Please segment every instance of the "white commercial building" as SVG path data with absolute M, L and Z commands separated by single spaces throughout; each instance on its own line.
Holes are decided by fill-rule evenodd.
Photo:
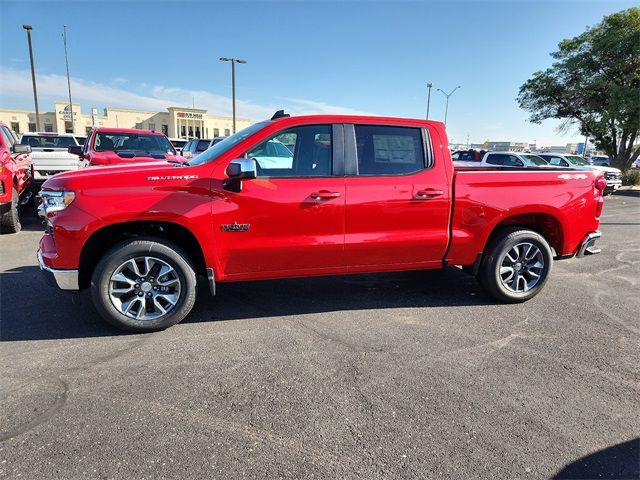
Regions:
M 155 112 L 133 109 L 114 108 L 106 107 L 100 115 L 96 109 L 92 109 L 90 114 L 82 113 L 81 104 L 73 102 L 71 109 L 68 103 L 60 101 L 54 103 L 54 111 L 40 112 L 40 130 L 46 132 L 63 132 L 85 135 L 94 127 L 134 128 L 160 131 L 171 138 L 212 138 L 218 136 L 227 136 L 231 134 L 233 126 L 231 117 L 209 115 L 206 109 L 179 107 L 169 107 L 166 112 Z M 9 125 L 17 134 L 36 131 L 36 117 L 33 111 L 0 108 L 0 120 Z M 236 129 L 241 130 L 252 123 L 246 118 L 236 118 Z

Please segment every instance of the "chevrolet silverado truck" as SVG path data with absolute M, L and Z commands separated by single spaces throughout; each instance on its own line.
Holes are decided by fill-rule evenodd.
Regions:
M 4 123 L 0 121 L 0 233 L 16 233 L 21 230 L 20 215 L 20 207 L 31 199 L 33 195 L 32 185 L 33 175 L 33 166 L 30 147 L 19 144 L 14 132 Z
M 601 172 L 557 168 L 453 167 L 444 125 L 440 122 L 395 118 L 325 115 L 291 117 L 279 111 L 269 120 L 259 122 L 231 136 L 185 164 L 161 162 L 91 168 L 50 178 L 43 186 L 41 214 L 46 220 L 46 232 L 40 241 L 37 259 L 46 278 L 61 289 L 75 291 L 90 289 L 95 308 L 110 323 L 128 331 L 150 331 L 166 328 L 184 319 L 196 302 L 196 275 L 206 278 L 212 295 L 218 283 L 294 277 L 427 269 L 458 266 L 475 275 L 490 295 L 503 302 L 523 302 L 539 293 L 547 280 L 554 260 L 598 253 L 596 242 L 606 183 Z M 269 143 L 293 145 L 291 163 L 271 163 Z
M 163 160 L 171 162 L 183 162 L 187 160 L 179 155 L 175 148 L 163 133 L 149 130 L 98 127 L 93 129 L 87 139 L 82 146 L 75 146 L 68 149 L 69 153 L 78 156 L 81 166 L 100 166 Z
M 34 181 L 41 183 L 50 177 L 61 172 L 74 171 L 79 168 L 78 157 L 67 152 L 69 147 L 79 145 L 77 138 L 72 134 L 44 132 L 43 133 L 27 132 L 22 135 L 20 141 L 20 145 L 27 145 L 31 148 L 34 167 Z

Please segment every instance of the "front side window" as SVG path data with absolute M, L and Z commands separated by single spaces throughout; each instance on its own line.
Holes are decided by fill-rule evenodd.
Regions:
M 561 157 L 544 155 L 542 158 L 547 161 L 550 165 L 555 166 L 567 166 L 567 162 L 562 159 Z
M 523 162 L 515 155 L 505 155 L 505 157 L 503 165 L 506 166 L 512 167 L 523 166 Z
M 12 135 L 10 133 L 6 127 L 2 126 L 2 128 L 0 128 L 0 131 L 2 135 L 4 143 L 7 148 L 9 148 L 14 144 L 14 140 Z
M 198 141 L 197 142 L 197 146 L 196 151 L 199 152 L 203 152 L 209 148 L 210 141 L 208 140 L 200 140 Z
M 504 165 L 505 158 L 508 156 L 504 154 L 491 154 L 489 155 L 488 155 L 485 163 L 492 165 L 500 166 Z
M 425 156 L 421 128 L 363 125 L 355 125 L 355 129 L 358 163 L 358 174 L 363 175 L 394 175 L 415 173 L 425 168 Z
M 332 129 L 331 125 L 307 125 L 288 129 L 277 134 L 254 147 L 244 155 L 247 157 L 255 159 L 258 167 L 258 176 L 269 177 L 315 177 L 332 176 L 332 141 L 331 137 Z
M 580 166 L 588 166 L 589 162 L 584 158 L 580 156 L 574 155 L 567 155 L 566 157 L 573 165 Z
M 543 166 L 547 165 L 547 163 L 544 159 L 539 156 L 535 155 L 523 155 L 523 156 L 527 163 L 531 166 Z

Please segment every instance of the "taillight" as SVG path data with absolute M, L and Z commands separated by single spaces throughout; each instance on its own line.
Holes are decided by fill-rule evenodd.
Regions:
M 604 176 L 601 176 L 597 178 L 595 182 L 595 188 L 601 192 L 603 192 L 605 189 L 607 185 L 606 178 L 605 180 Z

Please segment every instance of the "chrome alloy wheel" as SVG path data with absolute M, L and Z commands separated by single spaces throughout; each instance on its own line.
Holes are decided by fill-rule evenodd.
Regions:
M 506 252 L 500 264 L 500 278 L 502 283 L 505 288 L 512 292 L 519 293 L 523 293 L 527 292 L 536 286 L 540 280 L 545 268 L 544 258 L 541 251 L 538 247 L 531 243 L 524 242 L 516 245 Z
M 108 294 L 111 302 L 120 313 L 137 320 L 153 320 L 166 314 L 172 310 L 180 298 L 181 288 L 181 283 L 176 270 L 166 262 L 155 257 L 143 256 L 130 259 L 121 264 L 110 277 Z

